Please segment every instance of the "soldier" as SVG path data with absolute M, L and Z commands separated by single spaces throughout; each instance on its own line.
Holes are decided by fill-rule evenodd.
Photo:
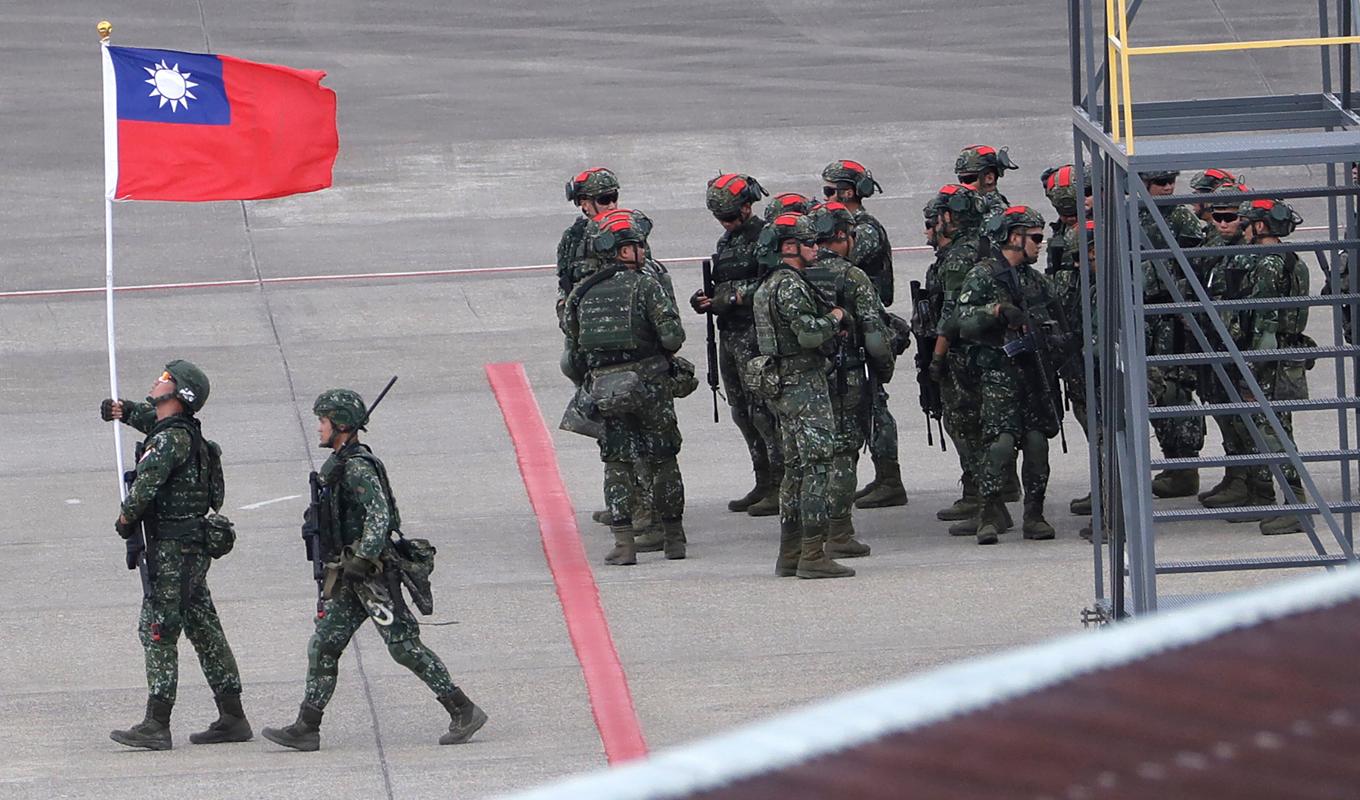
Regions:
M 1051 276 L 1065 268 L 1067 233 L 1077 222 L 1077 191 L 1075 170 L 1071 164 L 1050 168 L 1042 174 L 1041 181 L 1045 192 L 1057 215 L 1057 220 L 1050 224 L 1045 274 Z M 1089 220 L 1092 206 L 1090 185 L 1088 181 L 1084 193 L 1086 212 Z M 1090 171 L 1084 167 L 1083 176 Z
M 846 207 L 835 201 L 817 206 L 807 218 L 819 248 L 814 261 L 803 273 L 831 304 L 845 311 L 835 343 L 836 347 L 829 382 L 835 436 L 827 496 L 829 528 L 824 550 L 829 558 L 848 558 L 868 556 L 871 548 L 856 539 L 852 518 L 859 450 L 864 446 L 873 415 L 871 385 L 891 381 L 895 361 L 884 311 L 869 276 L 846 260 L 853 246 L 854 219 Z
M 823 193 L 827 201 L 839 202 L 848 209 L 855 219 L 854 244 L 847 260 L 865 272 L 873 282 L 884 308 L 891 306 L 894 299 L 892 250 L 885 227 L 863 207 L 863 200 L 882 190 L 867 168 L 858 162 L 840 160 L 831 163 L 822 171 Z M 908 499 L 901 477 L 898 455 L 898 429 L 888 405 L 888 396 L 883 386 L 879 384 L 873 404 L 874 415 L 873 432 L 869 446 L 875 469 L 875 478 L 856 493 L 855 507 L 870 508 L 906 505 Z
M 945 328 L 974 344 L 972 359 L 980 386 L 983 453 L 979 489 L 983 500 L 977 527 L 977 544 L 994 544 L 1008 526 L 1002 494 L 1006 470 L 1013 468 L 1018 445 L 1025 453 L 1022 481 L 1025 491 L 1023 531 L 1025 539 L 1054 539 L 1055 531 L 1043 516 L 1048 477 L 1048 440 L 1057 434 L 1061 419 L 1050 363 L 1039 357 L 1059 328 L 1052 323 L 1062 316 L 1045 277 L 1029 266 L 1037 262 L 1044 233 L 1044 220 L 1036 210 L 1025 206 L 1014 206 L 993 217 L 986 232 L 989 240 L 1002 243 L 993 250 L 993 263 L 974 266 L 960 292 L 956 312 Z
M 1085 225 L 1087 258 L 1091 273 L 1088 281 L 1089 293 L 1082 295 L 1079 250 L 1081 245 L 1078 228 L 1074 225 L 1067 228 L 1062 252 L 1064 260 L 1060 268 L 1048 278 L 1069 329 L 1066 341 L 1070 344 L 1059 356 L 1058 371 L 1063 383 L 1072 414 L 1077 420 L 1088 442 L 1092 441 L 1087 418 L 1087 391 L 1084 358 L 1084 349 L 1095 344 L 1085 338 L 1083 323 L 1083 308 L 1087 309 L 1091 315 L 1093 336 L 1096 329 L 1096 286 L 1097 256 L 1095 246 L 1095 220 L 1087 219 Z M 1070 513 L 1077 516 L 1089 516 L 1092 512 L 1091 493 L 1069 502 Z M 1092 534 L 1089 524 L 1080 531 L 1082 538 L 1090 539 Z
M 732 418 L 747 444 L 755 477 L 755 485 L 746 495 L 728 502 L 729 511 L 765 516 L 778 514 L 778 488 L 784 469 L 775 417 L 763 401 L 751 395 L 743 383 L 742 368 L 757 352 L 751 303 L 759 275 L 756 247 L 765 219 L 753 214 L 753 205 L 768 194 L 753 177 L 736 174 L 723 174 L 709 182 L 706 194 L 707 207 L 725 231 L 717 243 L 712 263 L 713 297 L 708 297 L 702 288 L 691 297 L 691 305 L 698 314 L 714 313 L 719 336 L 719 368 Z
M 1334 293 L 1333 284 L 1337 287 L 1337 293 L 1350 293 L 1349 270 L 1349 250 L 1338 254 L 1330 268 L 1324 262 L 1323 266 L 1324 284 L 1320 293 L 1325 295 Z M 1352 320 L 1354 303 L 1347 303 L 1340 306 L 1344 341 L 1348 344 L 1353 344 L 1354 337 Z M 1352 162 L 1350 166 L 1351 184 L 1360 184 L 1360 162 Z
M 247 742 L 254 735 L 241 707 L 241 682 L 238 668 L 205 580 L 212 560 L 207 515 L 222 506 L 225 490 L 217 445 L 204 439 L 197 416 L 210 394 L 208 377 L 189 361 L 175 360 L 166 365 L 144 403 L 106 398 L 100 406 L 104 421 L 120 420 L 146 434 L 136 468 L 136 475 L 121 506 L 115 529 L 125 541 L 131 538 L 140 524 L 146 535 L 145 565 L 151 577 L 150 595 L 144 597 L 139 618 L 139 636 L 144 649 L 148 696 L 144 720 L 127 730 L 114 730 L 109 736 L 125 746 L 161 750 L 173 748 L 169 723 L 178 685 L 178 640 L 182 630 L 194 647 L 206 679 L 213 692 L 220 717 L 204 731 L 190 735 L 191 743 Z
M 1153 429 L 1166 458 L 1193 458 L 1199 455 L 1205 436 L 1205 421 L 1201 416 L 1153 420 Z M 1149 404 L 1156 407 L 1192 404 L 1198 377 L 1195 369 L 1187 367 L 1160 368 L 1148 367 Z M 1146 331 L 1146 351 L 1147 355 L 1184 353 L 1190 342 L 1182 321 L 1176 314 L 1148 317 Z M 1165 220 L 1181 248 L 1199 247 L 1204 237 L 1203 225 L 1193 210 L 1183 204 L 1164 208 Z M 1168 469 L 1159 473 L 1152 481 L 1152 492 L 1156 497 L 1169 498 L 1196 495 L 1199 489 L 1198 469 Z M 1157 266 L 1159 262 L 1174 279 L 1180 274 L 1179 263 L 1173 259 L 1144 260 L 1144 303 L 1165 303 L 1173 299 L 1170 290 L 1161 279 Z M 1141 172 L 1147 192 L 1154 197 L 1173 195 L 1178 171 Z M 1153 249 L 1163 249 L 1168 245 L 1147 207 L 1139 207 L 1141 229 Z
M 330 557 L 324 606 L 318 611 L 313 634 L 308 644 L 308 664 L 303 698 L 296 721 L 281 728 L 263 728 L 262 735 L 274 743 L 299 751 L 318 751 L 320 744 L 319 729 L 323 713 L 337 685 L 339 660 L 354 634 L 371 616 L 393 659 L 422 679 L 451 717 L 448 731 L 439 738 L 440 745 L 465 743 L 487 722 L 487 715 L 453 682 L 442 660 L 420 640 L 419 624 L 402 597 L 400 556 L 390 535 L 400 532 L 400 515 L 384 463 L 358 438 L 369 416 L 361 395 L 349 389 L 330 389 L 317 396 L 312 409 L 318 420 L 318 447 L 332 451 L 318 474 L 329 513 L 316 514 L 319 519 L 330 518 L 332 529 L 318 531 L 321 539 L 338 545 Z
M 998 188 L 998 182 L 1007 169 L 1015 169 L 1019 167 L 1009 157 L 1008 149 L 1004 147 L 999 150 L 986 145 L 974 145 L 964 148 L 956 160 L 954 170 L 960 184 L 968 185 L 982 197 L 987 206 L 987 219 L 1009 207 L 1010 203 Z
M 935 333 L 934 348 L 929 367 L 930 377 L 940 385 L 943 424 L 954 444 L 960 463 L 962 496 L 951 505 L 937 512 L 937 519 L 961 523 L 950 527 L 950 533 L 957 535 L 973 535 L 980 501 L 976 482 L 980 424 L 978 414 L 980 400 L 975 385 L 968 377 L 968 343 L 954 340 L 944 333 L 941 322 L 953 316 L 958 296 L 966 277 L 980 260 L 980 228 L 986 208 L 984 201 L 972 188 L 959 184 L 949 184 L 942 187 L 923 210 L 936 257 L 925 276 L 925 288 L 929 302 L 930 319 L 918 323 L 921 329 Z
M 601 214 L 616 209 L 620 187 L 616 174 L 606 168 L 594 167 L 581 172 L 566 184 L 566 198 L 580 209 L 582 215 L 562 233 L 557 250 L 557 274 L 558 288 L 557 311 L 560 320 L 565 302 L 573 287 L 586 276 L 598 268 L 599 260 L 587 247 L 586 230 L 590 221 Z
M 788 192 L 774 196 L 766 205 L 763 211 L 762 216 L 767 223 L 771 222 L 777 217 L 785 213 L 807 214 L 813 206 L 813 201 L 809 198 L 798 193 Z
M 829 531 L 828 490 L 836 430 L 826 378 L 828 363 L 826 352 L 846 313 L 841 308 L 828 308 L 817 289 L 810 284 L 803 272 L 817 256 L 816 236 L 804 215 L 785 214 L 778 217 L 762 232 L 762 249 L 770 269 L 757 290 L 754 302 L 759 356 L 748 363 L 748 380 L 773 404 L 778 414 L 786 466 L 780 497 L 780 545 L 774 573 L 808 579 L 851 577 L 855 571 L 832 560 L 825 552 L 825 541 Z
M 653 506 L 661 521 L 665 558 L 682 559 L 686 554 L 686 539 L 683 527 L 684 490 L 676 457 L 681 445 L 671 387 L 671 356 L 678 351 L 685 337 L 675 304 L 656 280 L 640 271 L 646 262 L 645 234 L 631 213 L 617 212 L 602 219 L 591 248 L 602 258 L 602 268 L 579 284 L 568 299 L 563 318 L 568 337 L 562 361 L 563 371 L 575 382 L 585 382 L 605 420 L 605 433 L 601 443 L 601 458 L 605 465 L 604 492 L 609 509 L 615 545 L 604 560 L 607 565 L 632 565 L 637 563 L 632 519 L 630 466 L 649 481 Z
M 1247 312 L 1243 326 L 1244 346 L 1252 350 L 1268 350 L 1317 347 L 1316 342 L 1306 335 L 1308 306 L 1294 308 L 1254 308 Z M 1267 253 L 1251 256 L 1251 268 L 1246 275 L 1249 299 L 1304 297 L 1310 294 L 1308 268 L 1295 252 L 1285 254 Z M 1246 242 L 1258 245 L 1277 245 L 1302 222 L 1302 218 L 1282 200 L 1260 199 L 1242 203 L 1239 210 Z M 1253 373 L 1266 396 L 1275 401 L 1299 400 L 1308 398 L 1306 371 L 1312 363 L 1300 360 L 1251 362 Z M 1282 515 L 1263 519 L 1259 530 L 1266 535 L 1297 533 L 1303 530 L 1301 519 L 1293 515 Z M 1284 451 L 1280 438 L 1262 413 L 1252 417 L 1267 446 L 1267 452 L 1278 453 Z M 1293 464 L 1286 461 L 1280 468 L 1294 497 L 1286 502 L 1306 503 L 1302 482 Z M 1292 414 L 1279 410 L 1278 415 L 1285 434 L 1293 444 Z M 1257 484 L 1270 485 L 1269 469 L 1258 465 L 1254 470 Z M 1250 392 L 1243 390 L 1244 401 L 1252 402 Z M 1252 503 L 1271 506 L 1274 499 L 1272 490 L 1269 503 Z
M 1193 193 L 1207 195 L 1218 191 L 1225 186 L 1235 185 L 1239 182 L 1238 178 L 1228 171 L 1216 168 L 1211 168 L 1194 173 L 1190 181 L 1190 188 Z M 1212 216 L 1216 207 L 1209 197 L 1205 200 L 1195 203 L 1192 210 L 1206 226 L 1206 237 L 1212 237 L 1214 233 L 1212 224 Z M 1206 242 L 1203 246 L 1213 246 Z

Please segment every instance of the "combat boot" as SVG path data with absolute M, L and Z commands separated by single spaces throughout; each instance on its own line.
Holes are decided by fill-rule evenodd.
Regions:
M 1199 474 L 1197 469 L 1181 469 L 1179 470 L 1164 470 L 1155 476 L 1152 482 L 1152 493 L 1159 498 L 1175 498 L 1196 495 L 1199 489 Z
M 487 714 L 468 698 L 461 688 L 456 688 L 451 693 L 437 698 L 451 716 L 448 732 L 441 736 L 439 740 L 440 745 L 460 744 L 468 741 L 488 720 Z
M 1024 507 L 1022 527 L 1023 538 L 1027 540 L 1050 540 L 1055 538 L 1055 528 L 1044 518 L 1044 503 L 1042 499 L 1026 500 Z
M 605 564 L 610 565 L 633 565 L 637 564 L 634 532 L 631 525 L 610 525 L 615 541 L 615 547 L 605 556 Z
M 664 557 L 669 560 L 678 560 L 686 558 L 686 537 L 682 520 L 662 522 L 664 545 Z
M 172 708 L 171 704 L 155 696 L 148 696 L 144 719 L 127 730 L 115 730 L 110 733 L 110 738 L 116 742 L 130 747 L 161 751 L 172 749 L 172 737 L 169 725 Z
M 975 482 L 970 474 L 966 473 L 961 477 L 962 496 L 950 506 L 936 512 L 936 518 L 942 521 L 950 521 L 967 520 L 976 516 L 980 508 L 980 496 Z
M 323 714 L 322 710 L 304 702 L 300 707 L 297 719 L 294 723 L 279 729 L 267 727 L 262 730 L 262 735 L 270 741 L 285 747 L 300 751 L 310 752 L 319 750 L 319 727 Z
M 1076 498 L 1070 501 L 1069 510 L 1071 514 L 1079 516 L 1090 516 L 1092 513 L 1092 505 L 1091 494 L 1089 491 L 1084 497 Z
M 979 505 L 978 512 L 968 519 L 962 520 L 949 527 L 948 531 L 951 536 L 970 536 L 976 533 L 980 525 L 981 505 Z M 1014 526 L 1014 522 L 1005 503 L 999 503 L 1000 520 L 1002 525 L 1001 532 L 1008 530 Z
M 1080 528 L 1079 537 L 1088 542 L 1093 542 L 1093 527 L 1089 524 Z M 1107 544 L 1108 540 L 1106 540 Z
M 757 517 L 773 516 L 779 514 L 779 506 L 780 484 L 782 477 L 782 468 L 777 472 L 772 472 L 772 478 L 769 483 L 765 495 L 745 509 L 749 516 Z
M 1273 483 L 1269 477 L 1249 476 L 1245 482 L 1246 491 L 1245 497 L 1239 506 L 1257 506 L 1262 508 L 1262 513 L 1258 514 L 1234 518 L 1228 521 L 1235 523 L 1250 522 L 1260 522 L 1267 518 L 1266 508 L 1276 506 L 1276 501 Z
M 250 741 L 253 737 L 253 733 L 242 708 L 239 692 L 222 694 L 214 697 L 219 714 L 218 719 L 212 722 L 205 731 L 191 734 L 190 741 L 194 744 L 208 744 Z
M 853 500 L 858 500 L 872 493 L 878 486 L 880 482 L 880 477 L 876 474 L 872 480 L 863 487 L 856 491 L 853 497 Z
M 1012 459 L 1010 470 L 1003 483 L 1001 495 L 999 499 L 1003 502 L 1007 503 L 1012 502 L 1018 502 L 1022 499 L 1021 490 L 1021 485 L 1016 465 Z
M 979 517 L 979 524 L 976 534 L 976 540 L 979 545 L 992 545 L 997 543 L 999 535 L 1008 529 L 1005 505 L 1000 499 L 985 501 Z
M 1223 487 L 1208 495 L 1201 498 L 1200 502 L 1204 507 L 1212 509 L 1250 504 L 1251 493 L 1248 489 L 1246 478 L 1239 474 L 1227 477 L 1219 486 Z
M 607 509 L 599 510 L 592 513 L 592 520 L 598 524 L 609 525 L 612 523 L 612 513 Z
M 798 522 L 786 522 L 781 520 L 779 553 L 776 561 L 775 574 L 779 577 L 792 577 L 796 575 L 798 565 L 801 555 L 801 528 Z
M 1298 533 L 1304 531 L 1304 527 L 1301 516 L 1295 514 L 1287 514 L 1267 518 L 1261 521 L 1259 528 L 1263 535 L 1276 535 Z M 1290 484 L 1298 503 L 1307 502 L 1302 484 Z M 1287 496 L 1281 499 L 1287 500 Z
M 730 512 L 740 512 L 747 511 L 753 505 L 767 496 L 775 483 L 772 479 L 770 471 L 766 468 L 755 470 L 755 485 L 747 494 L 740 498 L 729 501 L 727 506 Z
M 906 505 L 908 501 L 907 494 L 901 480 L 900 465 L 895 459 L 875 459 L 874 463 L 878 484 L 872 491 L 855 501 L 854 507 L 864 509 Z
M 663 550 L 663 541 L 664 535 L 662 523 L 653 523 L 641 532 L 635 532 L 634 543 L 636 552 L 656 552 Z
M 829 533 L 824 546 L 824 551 L 828 558 L 852 558 L 868 556 L 872 548 L 856 539 L 852 518 L 844 518 L 831 518 L 829 525 Z
M 837 578 L 855 576 L 855 570 L 839 564 L 827 556 L 824 550 L 825 528 L 821 531 L 811 531 L 805 527 L 803 533 L 799 560 L 796 571 L 796 577 L 804 579 Z
M 1211 496 L 1219 493 L 1227 489 L 1236 482 L 1245 481 L 1245 470 L 1241 467 L 1229 466 L 1225 468 L 1224 476 L 1221 481 L 1209 489 L 1201 491 L 1197 494 L 1197 499 L 1202 502 Z

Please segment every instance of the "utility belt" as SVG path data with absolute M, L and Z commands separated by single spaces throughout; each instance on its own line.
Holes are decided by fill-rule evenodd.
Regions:
M 753 310 L 750 306 L 733 306 L 727 312 L 716 317 L 716 323 L 718 330 L 723 331 L 748 329 L 754 327 L 755 322 Z
M 596 378 L 607 375 L 630 371 L 638 373 L 640 377 L 647 378 L 658 377 L 668 372 L 670 367 L 669 361 L 666 356 L 658 354 L 635 360 L 627 360 L 596 367 L 590 370 L 591 376 Z
M 159 517 L 151 521 L 150 532 L 156 540 L 174 540 L 203 539 L 205 517 L 201 515 L 190 517 Z
M 812 353 L 804 352 L 798 354 L 786 356 L 773 356 L 774 360 L 781 374 L 814 370 L 826 370 L 829 358 L 819 353 Z

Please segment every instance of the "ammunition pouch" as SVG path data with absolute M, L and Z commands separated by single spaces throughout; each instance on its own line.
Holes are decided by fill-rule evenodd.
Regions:
M 763 400 L 772 401 L 780 396 L 782 389 L 779 368 L 779 358 L 772 356 L 761 355 L 751 358 L 746 362 L 744 375 L 746 387 L 753 395 Z
M 413 603 L 423 616 L 433 614 L 433 598 L 430 577 L 434 568 L 436 549 L 427 539 L 409 539 L 399 536 L 384 555 L 385 571 L 399 575 L 400 584 L 404 586 Z
M 205 539 L 205 551 L 212 559 L 218 559 L 230 553 L 234 547 L 236 536 L 233 523 L 225 516 L 215 512 L 207 514 L 203 521 L 203 528 Z
M 913 336 L 911 325 L 908 321 L 896 314 L 886 313 L 885 317 L 890 335 L 889 344 L 894 356 L 901 356 L 910 346 Z
M 641 379 L 634 369 L 615 369 L 609 372 L 593 371 L 589 380 L 589 394 L 597 410 L 605 416 L 621 416 L 639 409 L 642 405 L 643 391 Z
M 697 377 L 697 369 L 694 363 L 683 357 L 673 356 L 670 360 L 670 385 L 672 397 L 683 398 L 688 396 L 698 389 L 700 381 Z

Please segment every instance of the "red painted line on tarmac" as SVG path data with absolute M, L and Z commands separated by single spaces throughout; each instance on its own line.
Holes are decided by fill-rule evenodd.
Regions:
M 486 365 L 485 370 L 515 449 L 520 472 L 539 523 L 541 541 L 566 622 L 569 636 L 582 668 L 592 712 L 610 764 L 646 756 L 648 752 L 625 675 L 600 601 L 599 592 L 577 528 L 574 509 L 561 478 L 553 443 L 521 363 L 500 363 Z

